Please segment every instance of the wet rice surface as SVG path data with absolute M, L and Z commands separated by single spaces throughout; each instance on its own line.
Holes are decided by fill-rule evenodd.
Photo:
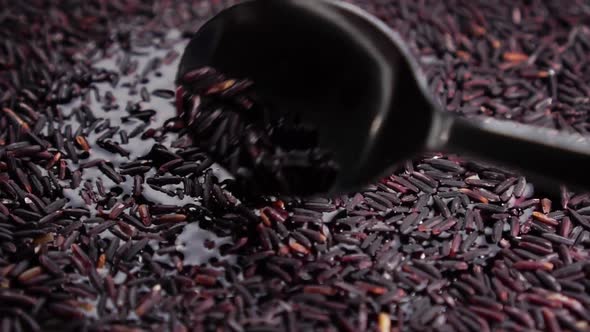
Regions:
M 15 2 L 0 0 L 0 159 L 0 330 L 5 331 L 278 331 L 391 331 L 588 331 L 590 327 L 590 195 L 563 190 L 551 200 L 535 193 L 533 184 L 518 174 L 457 156 L 434 154 L 418 157 L 388 177 L 358 193 L 337 198 L 253 197 L 208 157 L 208 149 L 193 141 L 176 113 L 174 77 L 180 53 L 199 23 L 230 3 L 222 1 L 116 1 L 110 2 L 40 1 Z M 468 116 L 482 114 L 588 135 L 589 123 L 589 4 L 579 1 L 429 1 L 373 1 L 357 2 L 402 33 L 420 59 L 434 93 L 447 110 Z

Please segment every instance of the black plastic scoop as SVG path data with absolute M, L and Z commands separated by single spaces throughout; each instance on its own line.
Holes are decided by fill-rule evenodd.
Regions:
M 178 78 L 197 67 L 210 66 L 233 77 L 248 78 L 255 82 L 257 94 L 270 104 L 288 112 L 298 112 L 305 122 L 313 124 L 319 131 L 321 146 L 332 151 L 341 168 L 330 194 L 356 190 L 386 174 L 398 163 L 423 151 L 443 151 L 468 155 L 522 170 L 541 184 L 554 185 L 562 183 L 590 189 L 590 140 L 580 135 L 572 135 L 546 129 L 487 118 L 466 120 L 441 111 L 429 94 L 424 76 L 401 38 L 378 19 L 357 7 L 341 1 L 323 0 L 255 0 L 244 2 L 221 12 L 199 29 L 186 49 L 179 68 Z

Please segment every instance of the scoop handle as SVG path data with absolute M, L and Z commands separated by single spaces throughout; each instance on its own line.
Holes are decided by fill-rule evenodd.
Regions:
M 489 118 L 463 119 L 447 113 L 440 113 L 435 121 L 430 141 L 430 146 L 440 150 L 468 155 L 502 165 L 510 166 L 521 171 L 542 186 L 553 187 L 563 184 L 573 189 L 590 190 L 590 137 L 529 125 Z

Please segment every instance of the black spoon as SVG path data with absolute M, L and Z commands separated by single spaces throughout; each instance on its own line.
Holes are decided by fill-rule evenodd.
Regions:
M 332 151 L 341 168 L 330 194 L 357 190 L 391 170 L 396 164 L 423 151 L 444 151 L 469 155 L 520 169 L 541 185 L 553 187 L 562 183 L 573 187 L 590 188 L 590 140 L 580 135 L 488 118 L 466 120 L 441 111 L 428 92 L 426 81 L 413 57 L 400 37 L 380 20 L 354 5 L 334 0 L 250 0 L 224 10 L 201 27 L 187 46 L 179 67 L 178 78 L 195 68 L 210 66 L 232 77 L 250 78 L 255 82 L 257 94 L 273 105 L 289 112 L 298 112 L 305 121 L 315 125 L 319 132 L 321 146 Z

